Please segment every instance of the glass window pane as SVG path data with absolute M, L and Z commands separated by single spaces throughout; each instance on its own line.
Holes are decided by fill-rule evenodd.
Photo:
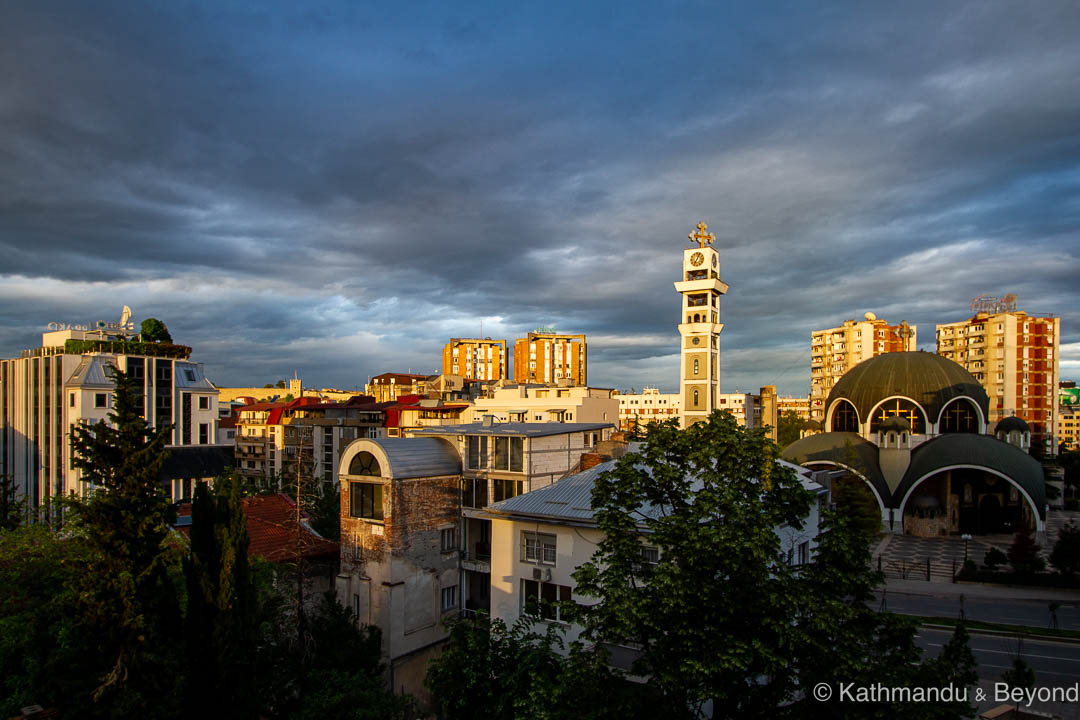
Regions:
M 495 460 L 494 469 L 507 470 L 509 466 L 509 437 L 495 437 Z
M 517 472 L 523 471 L 523 438 L 518 437 L 510 438 L 510 453 L 509 470 Z

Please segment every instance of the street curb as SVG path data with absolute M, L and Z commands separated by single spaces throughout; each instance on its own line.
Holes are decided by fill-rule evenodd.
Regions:
M 1080 638 L 1065 636 L 1045 635 L 1041 634 L 1037 635 L 1025 634 L 1023 636 L 1024 640 L 1039 641 L 1056 642 L 1068 644 L 1080 645 Z M 1007 631 L 967 627 L 968 635 L 980 635 L 998 637 L 1016 638 L 1018 633 L 1014 631 Z M 951 625 L 927 623 L 921 623 L 919 627 L 933 630 L 954 631 L 956 625 Z

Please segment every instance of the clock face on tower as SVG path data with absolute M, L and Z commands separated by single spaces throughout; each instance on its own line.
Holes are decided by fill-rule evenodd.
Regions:
M 696 267 L 700 266 L 704 261 L 704 255 L 699 252 L 694 252 L 690 259 L 692 265 Z

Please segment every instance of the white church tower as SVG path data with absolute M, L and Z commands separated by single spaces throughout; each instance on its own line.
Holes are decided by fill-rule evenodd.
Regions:
M 682 402 L 680 420 L 683 428 L 705 419 L 716 407 L 719 390 L 719 336 L 724 326 L 720 323 L 720 296 L 727 292 L 728 286 L 719 279 L 719 266 L 718 253 L 712 246 L 716 236 L 707 232 L 707 225 L 701 221 L 688 236 L 693 246 L 684 250 L 682 280 L 674 283 L 675 288 L 682 296 L 681 318 L 678 327 L 681 337 L 681 353 L 680 390 Z

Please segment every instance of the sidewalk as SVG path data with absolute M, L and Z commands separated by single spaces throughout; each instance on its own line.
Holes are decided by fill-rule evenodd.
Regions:
M 887 578 L 883 586 L 887 595 L 893 593 L 930 596 L 958 596 L 962 594 L 968 598 L 1033 601 L 1034 602 L 1059 602 L 1065 605 L 1072 605 L 1080 607 L 1080 590 L 1073 590 L 965 582 L 949 583 Z

